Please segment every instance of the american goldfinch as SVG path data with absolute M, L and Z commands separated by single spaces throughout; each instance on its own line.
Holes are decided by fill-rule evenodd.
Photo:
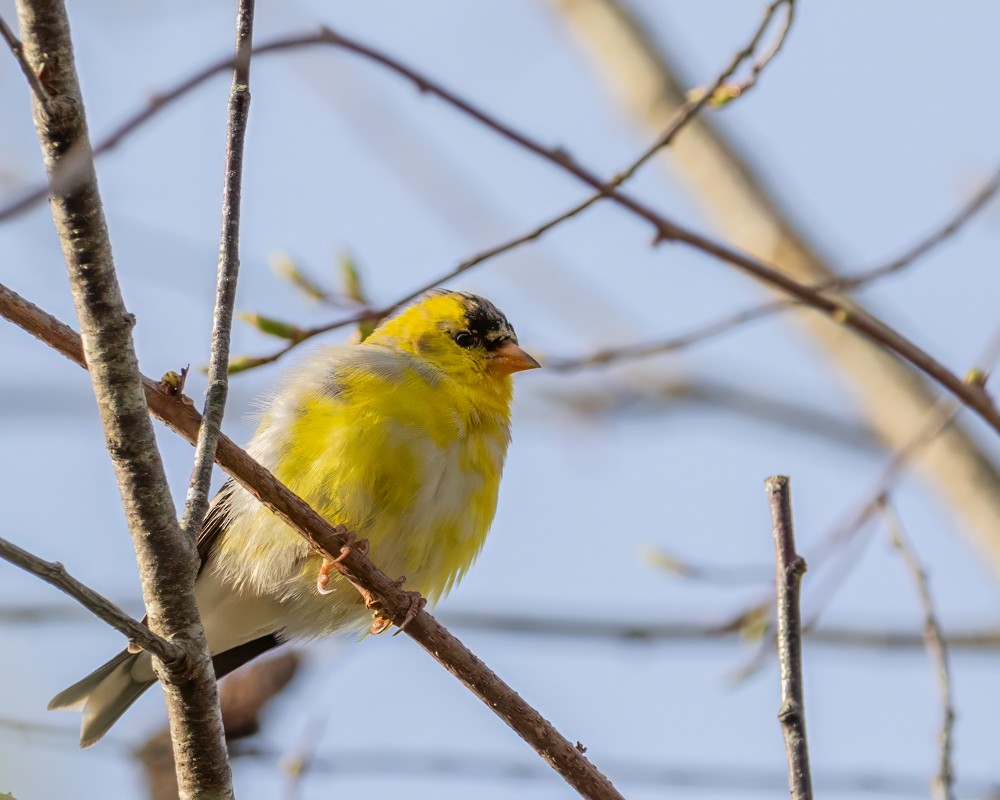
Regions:
M 384 322 L 361 344 L 318 348 L 304 363 L 289 373 L 269 401 L 247 451 L 332 523 L 341 524 L 369 543 L 371 559 L 389 576 L 405 576 L 407 588 L 419 591 L 431 604 L 448 593 L 476 560 L 494 516 L 502 470 L 510 437 L 511 374 L 540 365 L 518 346 L 516 335 L 503 314 L 489 301 L 468 293 L 436 290 Z M 194 590 L 217 675 L 222 676 L 283 641 L 363 630 L 372 621 L 358 593 L 311 551 L 303 539 L 232 480 L 215 497 L 197 543 L 202 565 Z M 87 677 L 57 695 L 48 707 L 82 710 L 81 747 L 93 745 L 156 679 L 149 654 L 126 649 Z

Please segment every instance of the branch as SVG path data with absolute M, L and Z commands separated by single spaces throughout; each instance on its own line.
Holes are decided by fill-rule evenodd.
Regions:
M 23 73 L 36 100 L 46 116 L 52 113 L 50 105 L 51 99 L 48 92 L 42 83 L 39 77 L 29 63 L 24 53 L 23 45 L 13 32 L 4 19 L 0 16 L 0 35 L 5 41 Z
M 756 305 L 678 336 L 659 341 L 603 349 L 586 356 L 571 358 L 550 358 L 545 360 L 545 366 L 558 372 L 569 372 L 679 351 L 737 329 L 751 322 L 770 317 L 791 309 L 802 308 L 800 303 L 785 298 Z M 886 263 L 853 275 L 830 278 L 810 286 L 816 291 L 830 291 L 855 290 L 915 265 L 925 256 L 954 236 L 992 200 L 1000 190 L 1000 168 L 972 196 L 963 203 L 949 219 L 899 256 Z
M 296 651 L 289 651 L 278 656 L 260 660 L 241 668 L 222 681 L 219 689 L 222 714 L 227 742 L 237 742 L 258 732 L 261 723 L 260 715 L 266 705 L 289 685 L 301 665 Z M 178 790 L 168 729 L 152 736 L 130 754 L 143 765 L 150 799 L 155 800 L 178 800 Z M 233 758 L 240 754 L 237 749 L 233 751 Z
M 70 191 L 52 196 L 51 209 L 67 268 L 76 311 L 83 331 L 83 348 L 136 554 L 150 630 L 184 648 L 185 658 L 172 662 L 153 661 L 164 688 L 172 732 L 182 796 L 232 797 L 232 788 L 212 665 L 193 594 L 198 562 L 193 540 L 181 533 L 145 401 L 131 333 L 135 318 L 125 308 L 115 270 L 90 147 L 83 101 L 76 73 L 68 20 L 62 0 L 18 0 L 17 9 L 29 65 L 45 65 L 46 85 L 58 114 L 49 114 L 34 100 L 35 124 L 48 175 L 55 175 L 66 151 L 75 146 L 82 166 L 80 180 Z
M 913 578 L 924 615 L 923 637 L 927 654 L 933 666 L 942 708 L 942 720 L 939 738 L 939 757 L 937 775 L 932 783 L 933 795 L 940 800 L 954 800 L 954 771 L 952 759 L 952 747 L 955 713 L 949 666 L 948 647 L 935 611 L 928 578 L 904 532 L 901 520 L 890 504 L 886 502 L 883 507 L 887 522 L 887 529 L 891 543 L 899 552 L 906 568 Z
M 240 0 L 236 25 L 236 49 L 228 112 L 226 160 L 223 196 L 222 226 L 207 390 L 202 422 L 199 432 L 181 527 L 194 541 L 201 529 L 209 503 L 209 492 L 214 458 L 228 393 L 228 366 L 232 325 L 239 269 L 239 239 L 244 149 L 250 102 L 249 86 L 254 7 L 254 0 Z
M 61 590 L 109 625 L 124 634 L 129 640 L 167 663 L 183 660 L 184 649 L 152 632 L 146 625 L 135 620 L 106 598 L 70 575 L 61 563 L 45 561 L 0 537 L 0 557 Z
M 777 644 L 781 676 L 781 707 L 778 715 L 784 738 L 788 762 L 789 786 L 793 800 L 812 800 L 812 788 L 807 741 L 803 689 L 801 640 L 802 634 L 799 603 L 799 595 L 802 577 L 806 570 L 806 562 L 796 552 L 792 521 L 789 482 L 786 476 L 771 476 L 765 483 L 771 509 L 776 559 L 777 591 Z
M 421 610 L 403 630 L 459 680 L 528 743 L 579 793 L 594 800 L 621 800 L 621 796 L 583 754 L 428 613 Z M 404 622 L 413 600 L 398 584 L 376 568 L 356 547 L 352 549 L 345 528 L 332 526 L 226 436 L 220 435 L 215 461 L 258 500 L 309 542 L 315 551 L 328 558 L 344 556 L 334 567 L 358 588 L 365 600 L 377 605 L 396 625 Z M 0 284 L 0 315 L 42 340 L 80 366 L 85 366 L 79 338 L 70 328 Z M 163 393 L 152 380 L 142 378 L 149 411 L 190 442 L 195 443 L 201 417 L 193 407 L 176 396 Z

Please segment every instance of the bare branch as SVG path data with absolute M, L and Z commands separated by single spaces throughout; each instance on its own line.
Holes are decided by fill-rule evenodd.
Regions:
M 77 77 L 68 20 L 62 0 L 18 0 L 17 9 L 29 65 L 46 64 L 46 87 L 52 100 L 48 115 L 37 99 L 34 104 L 35 124 L 48 176 L 58 173 L 64 153 L 75 146 L 81 166 L 80 179 L 70 191 L 53 195 L 51 206 L 83 335 L 83 344 L 109 452 L 115 471 L 134 545 L 151 630 L 184 648 L 186 658 L 170 662 L 154 661 L 167 700 L 182 796 L 232 797 L 232 788 L 212 665 L 192 590 L 199 563 L 192 539 L 181 533 L 148 412 L 131 334 L 135 319 L 125 308 L 117 278 L 91 154 L 83 101 Z
M 939 738 L 939 757 L 937 773 L 932 783 L 933 795 L 940 800 L 954 800 L 954 772 L 952 758 L 952 747 L 955 713 L 949 666 L 948 646 L 936 614 L 927 575 L 905 533 L 899 515 L 889 502 L 885 502 L 882 507 L 887 523 L 887 531 L 891 543 L 899 552 L 907 570 L 913 579 L 924 615 L 923 637 L 927 654 L 933 667 L 942 709 L 942 720 Z
M 781 675 L 781 706 L 778 716 L 781 723 L 788 761 L 789 785 L 793 800 L 812 800 L 812 787 L 806 731 L 802 667 L 802 633 L 799 603 L 801 581 L 806 569 L 806 562 L 796 552 L 792 519 L 789 480 L 783 476 L 772 476 L 764 483 L 770 502 L 776 558 L 777 592 L 777 644 Z
M 31 66 L 25 56 L 22 44 L 2 17 L 0 15 L 0 35 L 5 41 L 23 73 L 36 100 L 47 116 L 51 113 L 50 104 L 51 99 L 39 76 Z
M 210 484 L 215 453 L 228 394 L 228 367 L 231 335 L 239 269 L 239 238 L 244 148 L 250 101 L 249 87 L 254 8 L 254 0 L 240 0 L 236 24 L 236 49 L 228 112 L 227 140 L 221 238 L 207 391 L 181 527 L 194 540 L 201 529 L 208 507 Z
M 742 327 L 748 323 L 773 316 L 781 312 L 802 307 L 800 303 L 785 298 L 756 305 L 678 336 L 663 340 L 600 350 L 589 355 L 573 358 L 550 358 L 545 360 L 545 366 L 559 372 L 569 372 L 679 351 Z M 1000 169 L 998 169 L 949 219 L 899 256 L 886 263 L 853 275 L 834 277 L 811 285 L 815 291 L 838 291 L 858 289 L 917 264 L 922 258 L 953 237 L 991 201 L 1000 189 Z
M 293 650 L 272 658 L 264 659 L 242 667 L 220 683 L 220 701 L 227 742 L 237 742 L 258 732 L 260 725 L 260 716 L 265 706 L 292 681 L 300 665 L 298 656 Z M 178 791 L 169 730 L 165 730 L 151 737 L 137 749 L 130 748 L 132 756 L 142 764 L 151 800 L 178 800 Z M 239 751 L 234 748 L 233 757 L 239 756 Z
M 184 659 L 184 649 L 154 633 L 146 626 L 124 612 L 109 600 L 70 575 L 61 563 L 45 561 L 0 537 L 0 557 L 61 590 L 110 626 L 121 632 L 133 643 L 164 661 L 170 663 Z
M 528 743 L 577 791 L 591 800 L 621 800 L 621 795 L 581 752 L 428 613 L 422 610 L 405 626 L 405 632 L 459 680 Z M 398 625 L 405 620 L 412 605 L 412 597 L 353 547 L 343 526 L 332 526 L 226 436 L 220 435 L 215 461 L 268 508 L 309 542 L 315 551 L 332 560 L 340 554 L 343 558 L 333 567 L 349 580 L 369 603 Z M 70 328 L 0 284 L 0 315 L 21 327 L 84 368 L 79 338 Z M 180 397 L 163 393 L 154 381 L 142 378 L 149 411 L 190 442 L 196 442 L 201 418 L 197 411 Z

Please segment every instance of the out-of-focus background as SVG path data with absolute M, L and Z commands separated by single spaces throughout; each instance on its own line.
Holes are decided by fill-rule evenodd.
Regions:
M 769 597 L 773 552 L 763 478 L 776 472 L 791 475 L 798 541 L 812 567 L 804 582 L 804 615 L 823 629 L 920 634 L 924 618 L 914 585 L 877 515 L 825 558 L 822 545 L 875 496 L 895 450 L 872 437 L 869 404 L 855 389 L 873 376 L 839 373 L 811 330 L 782 314 L 667 355 L 565 374 L 552 368 L 519 376 L 514 437 L 494 529 L 477 566 L 436 612 L 469 646 L 605 770 L 627 798 L 786 796 L 776 660 L 747 623 L 739 636 L 701 636 Z M 268 267 L 272 253 L 287 252 L 304 271 L 335 287 L 339 255 L 353 255 L 373 303 L 388 303 L 474 253 L 520 234 L 589 195 L 584 186 L 367 62 L 326 47 L 255 60 L 244 191 L 240 308 L 309 326 L 350 313 L 308 301 Z M 998 167 L 1000 112 L 989 90 L 1000 67 L 1000 5 L 844 0 L 800 3 L 785 47 L 745 97 L 705 117 L 739 147 L 769 193 L 832 267 L 848 275 L 887 262 L 940 227 Z M 241 798 L 354 796 L 432 798 L 570 797 L 574 794 L 503 723 L 404 636 L 310 643 L 297 678 L 269 707 L 250 753 L 233 761 Z M 614 27 L 583 12 L 605 4 L 531 0 L 257 4 L 256 42 L 326 24 L 386 50 L 505 120 L 610 177 L 653 140 L 645 105 L 621 90 L 644 90 L 637 76 L 612 77 L 637 48 L 610 43 Z M 651 247 L 649 229 L 610 204 L 600 204 L 538 242 L 490 262 L 449 285 L 482 293 L 506 311 L 527 350 L 549 360 L 684 334 L 769 298 L 763 289 L 731 268 L 678 245 Z M 143 370 L 148 375 L 206 362 L 217 251 L 228 77 L 220 76 L 174 105 L 99 161 L 101 188 Z M 11 325 L 0 326 L 0 534 L 52 560 L 139 616 L 137 575 L 88 380 L 80 370 Z M 133 750 L 165 724 L 159 690 L 149 692 L 96 748 L 77 751 L 74 717 L 45 712 L 47 699 L 118 650 L 122 638 L 40 581 L 0 563 L 0 790 L 19 798 L 148 796 Z M 806 639 L 806 703 L 816 789 L 823 797 L 924 796 L 936 772 L 942 708 L 932 667 L 922 647 L 857 646 Z M 78 64 L 95 142 L 161 91 L 232 50 L 234 3 L 71 2 Z M 994 203 L 919 262 L 862 290 L 856 297 L 960 374 L 979 363 L 998 325 L 1000 212 Z M 949 469 L 901 475 L 890 498 L 927 571 L 945 633 L 999 629 L 998 560 L 989 555 L 1000 521 L 953 499 L 969 482 Z M 763 18 L 764 0 L 630 1 L 625 8 L 687 89 L 710 83 Z M 954 764 L 959 797 L 984 797 L 1000 784 L 1000 647 L 954 647 L 951 656 L 955 711 Z M 629 189 L 678 221 L 737 240 L 782 267 L 782 252 L 762 245 L 754 213 L 715 206 L 721 183 L 692 180 L 707 164 L 675 151 L 646 165 Z M 45 203 L 0 226 L 0 280 L 68 322 L 74 317 L 57 240 Z M 37 184 L 42 173 L 23 77 L 7 52 L 0 54 L 0 207 Z M 239 442 L 250 437 L 253 402 L 297 356 L 233 377 L 225 431 Z M 192 448 L 161 427 L 159 439 L 177 501 L 183 500 Z M 485 616 L 574 622 L 592 635 L 488 630 Z M 281 343 L 241 323 L 234 332 L 234 354 L 265 355 Z M 973 451 L 1000 460 L 998 437 L 966 414 Z M 631 625 L 656 628 L 654 638 L 609 635 Z M 200 403 L 205 378 L 193 369 L 187 392 Z M 294 781 L 287 765 L 312 753 L 313 763 Z M 975 488 L 988 510 L 995 484 Z

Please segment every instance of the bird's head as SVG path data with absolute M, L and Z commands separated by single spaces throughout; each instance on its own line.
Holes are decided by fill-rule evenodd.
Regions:
M 375 344 L 396 347 L 419 356 L 454 378 L 469 381 L 495 380 L 507 381 L 514 372 L 540 367 L 539 363 L 518 346 L 516 334 L 504 315 L 488 300 L 469 293 L 439 290 L 429 293 L 380 325 L 365 341 Z

